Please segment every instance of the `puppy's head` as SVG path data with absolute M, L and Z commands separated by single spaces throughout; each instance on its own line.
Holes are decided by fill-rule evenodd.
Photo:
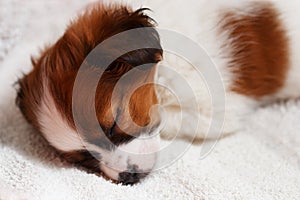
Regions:
M 17 103 L 26 119 L 60 152 L 69 160 L 83 165 L 95 171 L 101 171 L 110 178 L 128 184 L 135 183 L 152 169 L 155 163 L 155 154 L 151 154 L 158 148 L 158 136 L 159 114 L 155 107 L 157 100 L 154 87 L 155 69 L 162 56 L 162 48 L 151 48 L 139 49 L 123 54 L 114 60 L 107 68 L 98 63 L 94 58 L 92 62 L 85 59 L 97 45 L 115 35 L 131 29 L 147 27 L 147 31 L 143 35 L 145 42 L 153 46 L 160 47 L 160 43 L 158 34 L 153 27 L 153 20 L 144 13 L 145 9 L 141 9 L 134 11 L 125 6 L 115 5 L 106 6 L 99 5 L 87 11 L 76 20 L 70 24 L 65 33 L 54 45 L 46 49 L 38 59 L 32 59 L 33 70 L 19 81 L 20 88 L 18 92 Z M 74 85 L 79 68 L 84 63 L 88 66 L 83 73 L 102 73 L 97 86 L 95 96 L 90 97 L 88 84 L 79 85 L 80 95 L 76 96 L 77 110 L 84 110 L 80 115 L 80 129 L 75 125 L 74 110 L 72 106 Z M 120 47 L 111 45 L 103 52 L 94 51 L 99 58 L 118 52 Z M 97 124 L 90 123 L 89 108 L 96 110 Z M 134 70 L 129 79 L 124 81 L 118 86 L 118 90 L 114 91 L 116 85 L 124 75 Z M 113 42 L 119 43 L 126 44 L 126 38 L 119 38 Z M 98 124 L 104 132 L 100 133 L 97 128 Z M 142 69 L 136 67 L 146 64 Z M 90 105 L 89 102 L 95 102 L 95 105 Z M 93 97 L 95 101 L 88 101 Z

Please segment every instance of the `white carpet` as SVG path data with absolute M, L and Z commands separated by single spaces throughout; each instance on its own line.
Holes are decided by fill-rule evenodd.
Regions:
M 89 199 L 212 199 L 289 199 L 300 199 L 300 102 L 292 101 L 259 109 L 253 116 L 249 116 L 247 127 L 243 131 L 220 140 L 213 151 L 203 159 L 198 158 L 202 145 L 193 145 L 184 156 L 171 166 L 154 173 L 137 185 L 131 186 L 123 186 L 114 184 L 94 175 L 89 174 L 66 163 L 57 158 L 49 146 L 25 121 L 14 103 L 15 91 L 13 84 L 22 73 L 30 70 L 30 55 L 38 53 L 38 47 L 42 47 L 45 43 L 53 41 L 62 33 L 68 20 L 85 5 L 82 1 L 64 0 L 43 1 L 0 0 L 0 124 L 0 199 L 48 199 L 80 200 Z M 1 10 L 5 7 L 10 8 L 5 12 Z

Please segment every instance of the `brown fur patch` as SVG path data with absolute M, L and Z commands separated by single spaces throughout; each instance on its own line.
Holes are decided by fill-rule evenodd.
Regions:
M 231 59 L 229 65 L 235 75 L 234 79 L 234 83 L 231 89 L 236 92 L 241 94 L 255 98 L 273 94 L 283 87 L 289 65 L 289 42 L 284 28 L 279 17 L 279 13 L 271 3 L 261 2 L 256 2 L 248 5 L 245 11 L 241 10 L 241 12 L 233 11 L 226 11 L 222 18 L 221 32 L 227 31 L 230 43 L 224 44 L 224 50 L 230 49 L 230 53 Z
M 135 28 L 148 27 L 154 27 L 153 20 L 143 13 L 147 9 L 141 9 L 134 11 L 125 6 L 118 5 L 105 6 L 101 4 L 88 11 L 70 24 L 64 35 L 52 46 L 46 49 L 38 59 L 32 59 L 33 70 L 19 81 L 20 88 L 18 92 L 17 103 L 26 119 L 40 131 L 39 119 L 36 117 L 43 93 L 43 83 L 47 82 L 52 96 L 57 108 L 66 120 L 70 126 L 76 130 L 73 117 L 72 108 L 72 95 L 74 82 L 79 68 L 88 54 L 100 43 L 106 39 L 118 33 Z M 114 61 L 104 72 L 98 84 L 97 91 L 95 99 L 96 105 L 90 105 L 91 107 L 95 106 L 98 120 L 105 133 L 114 143 L 118 144 L 131 140 L 132 136 L 125 135 L 128 133 L 133 134 L 138 134 L 140 130 L 133 130 L 127 122 L 127 116 L 123 116 L 123 110 L 129 107 L 133 121 L 142 126 L 146 126 L 150 120 L 148 113 L 151 106 L 157 103 L 157 101 L 153 85 L 148 85 L 143 87 L 136 91 L 131 99 L 129 106 L 125 105 L 123 99 L 125 99 L 127 89 L 138 83 L 148 80 L 154 81 L 155 63 L 159 62 L 162 56 L 162 50 L 161 49 L 141 49 L 130 52 L 123 55 Z M 115 105 L 111 105 L 111 98 L 114 87 L 123 74 L 137 66 L 149 63 L 153 64 L 145 70 L 141 70 L 131 82 L 121 87 L 123 92 L 119 94 L 119 98 Z M 99 135 L 97 129 L 98 123 L 87 128 L 87 130 L 84 136 L 88 141 L 93 140 L 99 140 L 104 135 Z M 160 47 L 160 43 L 158 34 L 153 28 L 147 36 L 148 42 Z M 119 131 L 114 127 L 115 121 L 113 113 L 120 116 L 118 122 L 129 128 L 124 131 Z M 97 66 L 96 63 L 87 63 L 89 66 L 87 74 L 91 72 L 98 73 L 103 70 L 103 66 Z M 86 108 L 87 100 L 87 96 L 89 88 L 82 88 L 82 95 L 80 96 L 82 104 L 82 109 Z M 114 48 L 112 49 L 107 49 L 106 55 L 114 54 L 118 49 Z M 87 123 L 89 120 L 89 116 L 82 116 Z

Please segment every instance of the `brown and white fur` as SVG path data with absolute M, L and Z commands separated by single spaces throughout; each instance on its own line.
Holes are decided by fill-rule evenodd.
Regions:
M 158 49 L 138 50 L 123 56 L 112 63 L 99 82 L 95 99 L 98 122 L 104 130 L 105 135 L 95 135 L 91 126 L 89 134 L 84 135 L 85 144 L 99 156 L 99 161 L 88 152 L 79 137 L 72 114 L 72 89 L 78 69 L 89 52 L 104 40 L 120 32 L 139 27 L 153 27 L 152 21 L 142 10 L 134 12 L 127 6 L 108 6 L 100 5 L 88 11 L 71 24 L 57 43 L 43 51 L 40 57 L 33 60 L 33 70 L 21 79 L 17 102 L 26 119 L 67 159 L 85 166 L 95 171 L 101 171 L 110 178 L 126 184 L 133 184 L 146 175 L 155 164 L 155 159 L 139 160 L 123 157 L 111 149 L 101 146 L 101 137 L 107 137 L 119 147 L 129 151 L 133 150 L 137 153 L 145 153 L 155 151 L 159 142 L 157 137 L 147 140 L 139 140 L 144 134 L 153 135 L 159 131 L 159 111 L 155 112 L 155 123 L 149 131 L 133 129 L 127 122 L 126 107 L 123 103 L 127 97 L 125 92 L 120 94 L 119 100 L 115 105 L 111 105 L 110 100 L 115 83 L 128 71 L 140 64 L 154 63 L 152 67 L 139 73 L 133 83 L 123 86 L 124 92 L 140 82 L 154 80 L 176 88 L 176 82 L 164 70 L 160 70 L 158 62 L 162 59 L 162 51 Z M 169 1 L 152 0 L 145 4 L 153 10 L 153 17 L 161 28 L 168 28 L 182 33 L 202 45 L 214 62 L 222 76 L 226 95 L 226 108 L 219 113 L 225 113 L 225 121 L 222 133 L 227 134 L 235 132 L 241 128 L 243 116 L 252 111 L 258 106 L 274 99 L 296 98 L 300 96 L 300 72 L 299 61 L 300 29 L 298 9 L 300 3 L 296 1 L 270 0 L 263 1 L 241 0 L 226 1 L 222 0 L 195 0 L 183 1 L 179 0 Z M 157 100 L 155 86 L 151 84 L 138 89 L 131 98 L 129 112 L 134 122 L 143 127 L 151 123 L 149 112 L 155 104 L 160 103 L 166 111 L 163 120 L 167 122 L 162 133 L 164 137 L 173 138 L 178 131 L 182 112 L 190 123 L 197 123 L 194 117 L 200 115 L 202 119 L 196 132 L 196 138 L 216 138 L 219 134 L 206 135 L 212 110 L 210 96 L 201 78 L 196 76 L 188 62 L 182 62 L 172 55 L 165 53 L 162 63 L 172 67 L 184 77 L 194 90 L 199 106 L 199 110 L 187 109 L 182 111 L 171 96 L 159 91 Z M 194 135 L 187 126 L 182 128 L 180 134 L 185 137 Z M 159 43 L 158 37 L 149 34 L 149 42 Z M 107 167 L 105 163 L 117 165 L 119 170 Z M 189 97 L 183 100 L 188 105 Z M 122 131 L 117 124 L 127 129 Z M 107 48 L 108 52 L 118 50 Z M 119 119 L 113 119 L 116 114 Z
M 225 113 L 225 119 L 222 133 L 227 134 L 236 132 L 243 127 L 243 118 L 257 107 L 278 99 L 285 99 L 296 98 L 300 96 L 300 63 L 298 46 L 300 45 L 300 24 L 297 20 L 300 3 L 295 1 L 271 0 L 238 0 L 228 1 L 216 0 L 212 1 L 204 0 L 194 0 L 184 1 L 176 0 L 171 3 L 164 3 L 160 1 L 147 1 L 149 6 L 154 9 L 154 18 L 158 23 L 160 28 L 166 28 L 183 34 L 202 45 L 215 64 L 222 77 L 226 97 L 224 110 L 217 110 L 216 113 Z M 197 123 L 195 116 L 200 116 L 200 120 L 197 133 L 191 132 L 188 126 L 180 128 L 182 137 L 187 136 L 201 138 L 215 138 L 219 136 L 218 130 L 207 135 L 213 108 L 211 102 L 211 96 L 203 80 L 189 63 L 175 56 L 165 52 L 162 63 L 173 68 L 184 77 L 191 86 L 198 102 L 199 109 L 179 109 L 178 105 L 171 96 L 165 93 L 159 94 L 160 102 L 166 111 L 167 119 L 166 129 L 161 133 L 168 138 L 173 138 L 178 130 L 182 112 L 189 123 Z M 176 82 L 158 67 L 158 81 L 176 89 Z M 185 103 L 187 106 L 190 97 L 186 97 Z
M 136 182 L 147 174 L 152 168 L 155 163 L 155 155 L 151 158 L 137 160 L 122 153 L 116 153 L 114 148 L 102 141 L 106 136 L 112 143 L 125 152 L 130 151 L 141 154 L 151 151 L 155 152 L 158 147 L 158 135 L 149 140 L 139 140 L 135 138 L 158 132 L 156 123 L 150 124 L 149 109 L 157 103 L 154 85 L 150 84 L 138 88 L 130 98 L 129 105 L 125 105 L 128 96 L 127 91 L 144 81 L 154 82 L 156 63 L 161 60 L 162 49 L 143 49 L 130 52 L 118 58 L 105 69 L 107 66 L 97 66 L 93 63 L 86 63 L 90 66 L 83 73 L 98 73 L 105 70 L 99 82 L 95 96 L 95 108 L 98 121 L 105 134 L 98 134 L 96 125 L 88 127 L 87 133 L 78 132 L 72 113 L 72 95 L 74 83 L 79 68 L 87 56 L 98 44 L 114 35 L 130 29 L 145 27 L 150 27 L 149 33 L 144 36 L 148 42 L 160 47 L 158 33 L 153 28 L 155 22 L 145 14 L 143 9 L 134 11 L 129 7 L 121 5 L 96 5 L 70 24 L 65 33 L 55 44 L 45 49 L 37 59 L 32 59 L 33 70 L 19 81 L 20 87 L 17 99 L 17 103 L 25 117 L 37 130 L 41 132 L 50 144 L 58 150 L 60 154 L 68 160 L 84 166 L 96 172 L 102 172 L 112 179 L 127 184 Z M 111 101 L 113 89 L 121 76 L 138 65 L 153 63 L 145 70 L 137 70 L 135 80 L 123 85 L 116 101 Z M 90 88 L 80 88 L 82 92 L 79 98 L 82 103 L 82 110 L 88 102 L 88 92 Z M 150 132 L 136 128 L 127 123 L 129 117 L 141 127 L 150 126 Z M 106 55 L 113 54 L 119 50 L 117 45 L 106 51 Z M 89 121 L 89 117 L 81 116 L 83 120 Z M 126 116 L 127 110 L 132 116 Z M 116 44 L 123 41 L 114 41 Z M 93 155 L 88 151 L 94 151 Z M 117 168 L 109 167 L 113 165 Z

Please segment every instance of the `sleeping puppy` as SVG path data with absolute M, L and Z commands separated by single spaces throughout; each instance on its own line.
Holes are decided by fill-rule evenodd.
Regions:
M 138 88 L 130 97 L 129 105 L 125 104 L 128 97 L 127 91 L 141 83 L 154 81 L 156 64 L 161 60 L 162 52 L 158 34 L 153 27 L 155 22 L 144 13 L 145 8 L 134 11 L 129 7 L 121 5 L 95 5 L 93 9 L 88 10 L 76 20 L 70 24 L 65 33 L 55 44 L 45 49 L 39 58 L 32 60 L 33 70 L 19 81 L 20 87 L 17 98 L 17 104 L 28 122 L 32 124 L 61 155 L 71 162 L 77 163 L 96 172 L 102 171 L 109 178 L 125 184 L 131 184 L 136 182 L 150 171 L 155 163 L 155 155 L 151 156 L 139 157 L 125 155 L 124 151 L 140 154 L 157 151 L 159 139 L 157 133 L 158 121 L 151 120 L 149 114 L 150 108 L 157 103 L 155 89 L 153 84 L 148 84 Z M 85 61 L 87 67 L 83 73 L 102 74 L 98 84 L 95 96 L 95 104 L 89 108 L 95 108 L 97 120 L 104 132 L 99 133 L 95 124 L 81 124 L 85 130 L 79 131 L 75 124 L 72 105 L 72 96 L 74 84 L 79 68 Z M 124 54 L 117 58 L 108 66 L 103 66 L 95 60 L 85 60 L 89 53 L 100 43 L 114 35 L 128 30 L 143 27 L 148 28 L 143 37 L 149 45 L 154 45 L 158 49 L 141 49 Z M 135 79 L 126 84 L 122 85 L 116 101 L 111 101 L 114 87 L 123 74 L 142 64 L 148 64 L 145 68 L 136 70 Z M 76 100 L 83 102 L 77 109 L 85 111 L 80 116 L 83 121 L 91 121 L 84 106 L 89 105 L 89 86 L 82 83 L 80 87 L 80 95 Z M 113 45 L 98 56 L 108 57 L 120 51 L 118 44 L 127 45 L 124 37 L 115 40 Z M 145 134 L 152 137 L 147 140 L 137 139 Z M 128 122 L 129 117 L 139 126 L 131 126 Z M 86 82 L 91 82 L 90 77 L 86 77 Z M 117 147 L 123 151 L 116 152 Z M 155 109 L 150 112 L 155 114 Z M 131 115 L 127 116 L 127 110 Z M 147 131 L 143 128 L 147 126 Z
M 205 86 L 205 82 L 190 64 L 171 54 L 161 52 L 159 35 L 155 30 L 153 20 L 144 13 L 144 9 L 134 10 L 127 6 L 117 5 L 97 5 L 70 24 L 63 36 L 52 46 L 43 51 L 40 57 L 32 60 L 33 70 L 19 81 L 20 87 L 17 98 L 17 103 L 26 119 L 68 160 L 79 164 L 97 172 L 101 171 L 109 178 L 124 184 L 132 184 L 137 182 L 148 174 L 155 165 L 157 155 L 135 157 L 124 155 L 116 150 L 131 151 L 137 154 L 145 154 L 159 150 L 158 131 L 164 138 L 175 138 L 179 129 L 181 137 L 217 138 L 221 135 L 235 132 L 242 128 L 243 117 L 258 106 L 277 99 L 295 98 L 300 96 L 300 69 L 297 65 L 300 61 L 297 56 L 300 36 L 297 32 L 300 28 L 300 24 L 295 19 L 299 18 L 297 8 L 299 3 L 280 0 L 259 1 L 245 0 L 222 1 L 194 0 L 185 1 L 177 0 L 167 3 L 157 0 L 149 2 L 148 6 L 154 11 L 153 17 L 162 28 L 168 28 L 182 33 L 202 45 L 215 64 L 222 78 L 226 96 L 225 107 L 219 110 L 212 106 L 210 93 Z M 151 28 L 143 35 L 146 43 L 157 48 L 139 49 L 125 54 L 117 58 L 106 68 L 95 61 L 84 60 L 95 47 L 107 39 L 121 32 L 142 27 Z M 77 72 L 83 63 L 88 73 L 102 74 L 96 89 L 94 105 L 89 103 L 88 84 L 81 88 L 82 94 L 77 97 L 82 106 L 81 110 L 85 110 L 88 106 L 95 108 L 96 117 L 104 133 L 100 134 L 94 124 L 79 128 L 75 125 L 72 94 Z M 160 82 L 173 88 L 180 87 L 164 68 L 159 67 L 164 64 L 170 66 L 183 76 L 193 90 L 198 104 L 198 108 L 188 108 L 190 96 L 182 99 L 186 105 L 183 109 L 167 91 L 156 88 L 153 84 L 147 84 L 137 89 L 130 97 L 128 91 L 141 83 Z M 226 116 L 222 131 L 214 130 L 207 134 L 214 109 Z M 123 75 L 145 63 L 146 68 L 136 70 L 130 82 L 122 84 L 117 94 L 117 101 L 111 101 L 114 88 Z M 100 58 L 120 51 L 117 44 L 95 54 Z M 182 117 L 191 124 L 198 124 L 197 130 L 191 131 L 189 126 L 180 127 Z M 88 122 L 91 116 L 82 112 L 81 119 Z M 156 103 L 164 107 L 164 116 L 157 109 Z M 134 126 L 127 122 L 129 118 L 140 126 Z M 160 122 L 164 121 L 164 128 L 160 131 Z M 114 145 L 106 145 L 104 137 Z M 146 140 L 142 139 L 145 135 L 154 136 Z M 197 121 L 198 117 L 203 120 Z

